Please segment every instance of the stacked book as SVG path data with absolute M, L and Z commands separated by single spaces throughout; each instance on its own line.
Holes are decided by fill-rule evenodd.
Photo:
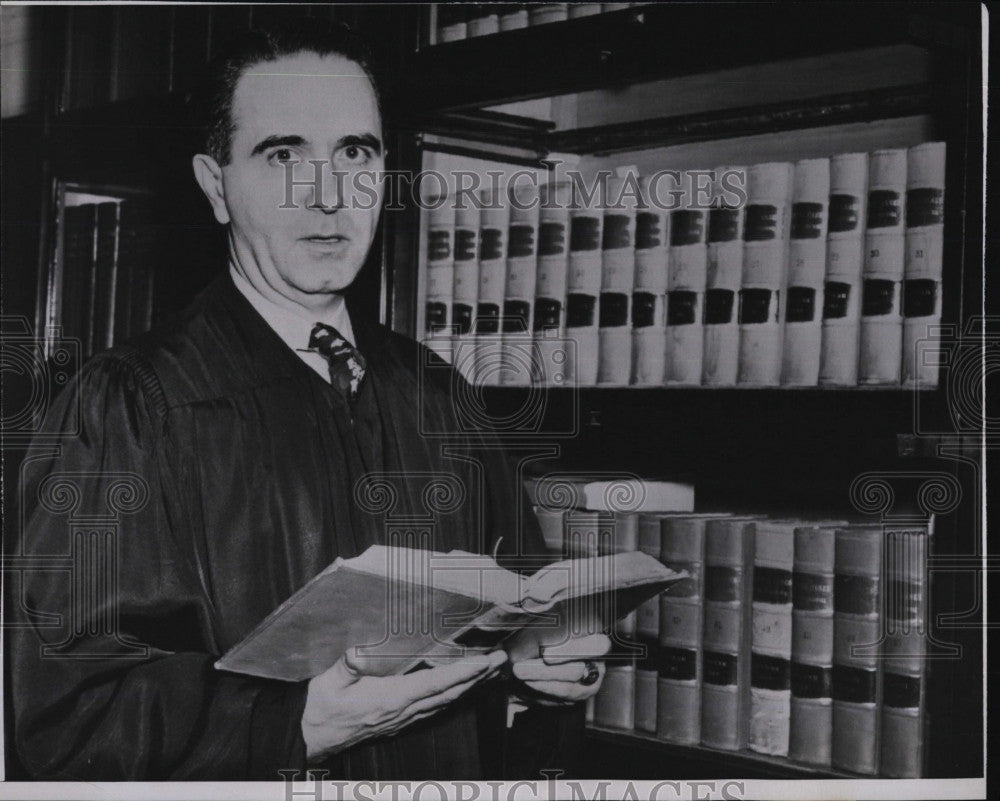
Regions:
M 759 753 L 796 763 L 865 775 L 904 778 L 922 777 L 926 726 L 927 562 L 931 525 L 848 524 L 838 520 L 782 519 L 719 513 L 640 512 L 634 521 L 613 528 L 628 533 L 613 540 L 619 549 L 634 547 L 689 575 L 637 609 L 633 626 L 617 633 L 619 654 L 639 648 L 632 661 L 610 662 L 607 679 L 593 702 L 593 725 L 635 731 L 680 745 Z M 557 511 L 549 507 L 546 525 L 551 543 L 558 537 Z M 568 548 L 573 528 L 568 510 L 561 519 Z
M 427 343 L 448 359 L 458 337 L 468 358 L 459 369 L 481 383 L 546 386 L 716 386 L 777 387 L 936 386 L 938 378 L 943 236 L 945 144 L 935 141 L 911 147 L 784 162 L 638 175 L 632 166 L 599 173 L 593 178 L 480 196 L 480 208 L 454 210 L 449 202 L 425 211 L 425 334 Z M 469 246 L 458 250 L 460 232 Z

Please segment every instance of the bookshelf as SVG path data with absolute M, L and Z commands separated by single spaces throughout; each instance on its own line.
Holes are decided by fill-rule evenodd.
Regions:
M 830 7 L 735 4 L 651 4 L 540 26 L 444 42 L 428 34 L 435 21 L 413 9 L 413 35 L 392 100 L 400 161 L 415 170 L 469 159 L 540 170 L 553 158 L 575 157 L 586 168 L 631 164 L 645 169 L 794 160 L 939 140 L 947 143 L 942 323 L 959 332 L 974 324 L 982 289 L 980 226 L 981 125 L 978 9 L 929 4 L 910 9 L 883 3 Z M 936 519 L 933 558 L 943 563 L 959 553 L 977 553 L 974 419 L 956 414 L 956 378 L 943 371 L 938 387 L 915 389 L 880 386 L 785 388 L 715 387 L 477 387 L 476 414 L 525 423 L 507 437 L 522 444 L 558 443 L 560 469 L 628 472 L 689 480 L 697 487 L 699 511 L 728 510 L 790 515 L 845 514 L 851 482 L 862 474 L 948 473 L 967 491 L 959 508 Z M 848 778 L 858 774 L 794 763 L 787 759 L 667 743 L 649 734 L 590 725 L 583 762 L 590 777 L 705 777 Z M 981 648 L 972 629 L 933 632 L 965 648 L 961 661 L 934 661 L 930 669 L 925 777 L 980 775 Z M 387 312 L 394 329 L 419 338 L 423 331 L 424 236 L 418 209 L 387 219 Z M 969 582 L 940 570 L 932 579 L 933 616 L 982 608 Z M 969 344 L 958 338 L 945 342 L 955 355 Z M 955 689 L 963 683 L 978 689 L 970 695 Z

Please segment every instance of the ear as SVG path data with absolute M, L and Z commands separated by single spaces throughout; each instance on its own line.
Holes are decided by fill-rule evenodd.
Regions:
M 222 176 L 222 169 L 212 157 L 204 154 L 197 154 L 192 158 L 192 163 L 195 179 L 211 205 L 216 220 L 221 224 L 227 224 L 231 221 L 225 201 L 225 194 Z

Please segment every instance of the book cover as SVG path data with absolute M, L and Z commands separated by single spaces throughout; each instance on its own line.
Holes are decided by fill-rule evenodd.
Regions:
M 469 18 L 467 22 L 467 38 L 490 35 L 499 33 L 499 18 L 498 14 L 499 4 L 473 4 L 469 12 Z
M 846 153 L 831 157 L 830 174 L 830 196 L 828 212 L 827 263 L 824 290 L 819 385 L 852 386 L 857 385 L 860 324 L 860 301 L 868 179 L 868 153 Z
M 741 750 L 747 747 L 750 691 L 750 638 L 754 543 L 756 519 L 735 517 L 710 520 L 706 523 L 703 628 L 703 671 L 701 729 L 702 745 L 727 750 Z
M 936 356 L 940 338 L 941 308 L 946 146 L 944 142 L 929 142 L 909 148 L 907 155 L 907 183 L 903 311 L 902 382 L 906 387 L 937 387 L 940 358 Z
M 658 597 L 652 597 L 636 608 L 636 641 L 644 651 L 636 664 L 634 725 L 636 730 L 655 734 L 657 725 L 657 693 L 659 657 L 658 639 L 660 602 Z M 659 559 L 661 546 L 661 513 L 642 513 L 637 516 L 637 549 L 653 558 Z
M 794 166 L 786 161 L 752 165 L 749 171 L 744 236 L 744 251 L 739 313 L 740 338 L 738 364 L 738 384 L 754 386 L 775 386 L 780 385 L 785 302 Z
M 607 201 L 603 212 L 601 257 L 602 261 L 601 292 L 599 302 L 598 385 L 624 386 L 629 383 L 632 360 L 632 341 L 630 325 L 632 292 L 634 287 L 635 263 L 635 234 L 638 186 L 634 168 L 625 167 L 618 170 L 607 182 Z
M 452 310 L 453 340 L 452 344 L 453 364 L 471 384 L 475 382 L 475 361 L 473 327 L 478 302 L 479 280 L 479 245 L 480 211 L 478 205 L 464 199 L 461 207 L 456 209 L 454 244 L 454 276 Z
M 424 344 L 447 361 L 451 362 L 451 333 L 454 274 L 455 209 L 449 196 L 440 196 L 431 200 L 427 215 L 426 248 L 425 337 Z
M 533 310 L 537 277 L 537 252 L 539 217 L 538 186 L 529 184 L 511 188 L 504 301 L 502 332 L 502 357 L 501 384 L 507 385 L 526 386 L 530 384 L 535 363 L 532 350 Z
M 499 385 L 500 379 L 502 348 L 500 322 L 505 293 L 507 242 L 509 219 L 509 210 L 505 189 L 483 191 L 480 196 L 482 203 L 480 222 L 479 285 L 477 311 L 474 323 L 475 337 L 474 353 L 475 371 L 477 385 Z
M 859 364 L 859 383 L 865 385 L 893 385 L 899 383 L 902 341 L 902 315 L 901 292 L 904 270 L 906 173 L 907 153 L 905 149 L 874 150 L 869 159 L 869 183 L 865 253 L 862 274 L 862 311 L 860 325 Z
M 547 184 L 542 191 L 542 201 L 539 218 L 537 274 L 534 316 L 534 340 L 541 372 L 537 379 L 543 386 L 560 386 L 566 383 L 565 366 L 565 346 L 562 338 L 565 333 L 565 313 L 568 260 L 570 185 L 566 182 Z
M 713 207 L 708 213 L 706 292 L 704 302 L 704 358 L 702 382 L 708 386 L 731 386 L 736 384 L 738 371 L 739 331 L 737 312 L 739 292 L 742 283 L 743 237 L 745 206 L 727 187 L 733 182 L 745 190 L 747 173 L 746 167 L 724 166 L 716 169 L 716 180 L 713 185 Z
M 786 386 L 814 386 L 818 383 L 822 329 L 821 310 L 826 267 L 826 243 L 828 231 L 828 206 L 830 190 L 830 161 L 826 158 L 799 160 L 795 166 L 791 229 L 789 245 L 789 268 L 781 383 Z
M 668 282 L 669 246 L 669 214 L 655 205 L 650 198 L 648 178 L 639 176 L 640 205 L 636 215 L 635 244 L 635 283 L 632 299 L 632 368 L 631 383 L 640 386 L 657 386 L 663 383 L 665 366 L 666 326 L 665 302 Z
M 602 277 L 602 237 L 604 194 L 599 180 L 593 192 L 588 195 L 577 185 L 573 184 L 570 214 L 570 244 L 567 281 L 566 336 L 576 342 L 575 358 L 567 365 L 568 380 L 578 386 L 594 386 L 597 382 L 599 355 L 598 306 Z
M 835 527 L 806 525 L 795 528 L 794 544 L 790 714 L 789 757 L 800 762 L 819 765 L 830 765 L 832 741 L 832 697 Z
M 642 513 L 647 512 L 692 512 L 694 505 L 694 488 L 691 484 L 662 480 L 621 477 L 617 478 L 606 478 L 598 474 L 569 474 L 553 473 L 541 477 L 525 480 L 525 488 L 533 504 L 551 508 L 578 509 L 608 512 L 623 511 Z
M 834 640 L 832 690 L 832 738 L 831 763 L 834 767 L 862 774 L 877 775 L 879 759 L 880 643 L 882 638 L 881 597 L 881 581 L 883 546 L 883 527 L 879 525 L 857 525 L 837 529 L 835 537 L 834 618 Z
M 704 342 L 704 334 L 702 309 L 707 277 L 707 205 L 700 196 L 698 179 L 704 176 L 684 172 L 681 190 L 683 194 L 682 207 L 671 213 L 671 244 L 669 258 L 666 322 L 665 383 L 677 385 L 697 385 L 701 384 Z

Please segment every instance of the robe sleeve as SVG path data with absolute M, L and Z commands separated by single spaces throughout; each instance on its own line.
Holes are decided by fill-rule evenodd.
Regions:
M 65 390 L 51 407 L 45 429 L 64 432 L 57 446 L 35 445 L 25 461 L 20 496 L 20 572 L 6 576 L 14 737 L 23 766 L 33 777 L 60 780 L 278 779 L 278 768 L 305 768 L 305 746 L 299 729 L 307 684 L 288 684 L 217 672 L 212 665 L 220 654 L 212 628 L 212 604 L 178 512 L 180 488 L 192 479 L 170 445 L 163 396 L 152 370 L 133 358 L 112 352 L 90 361 L 76 387 Z

